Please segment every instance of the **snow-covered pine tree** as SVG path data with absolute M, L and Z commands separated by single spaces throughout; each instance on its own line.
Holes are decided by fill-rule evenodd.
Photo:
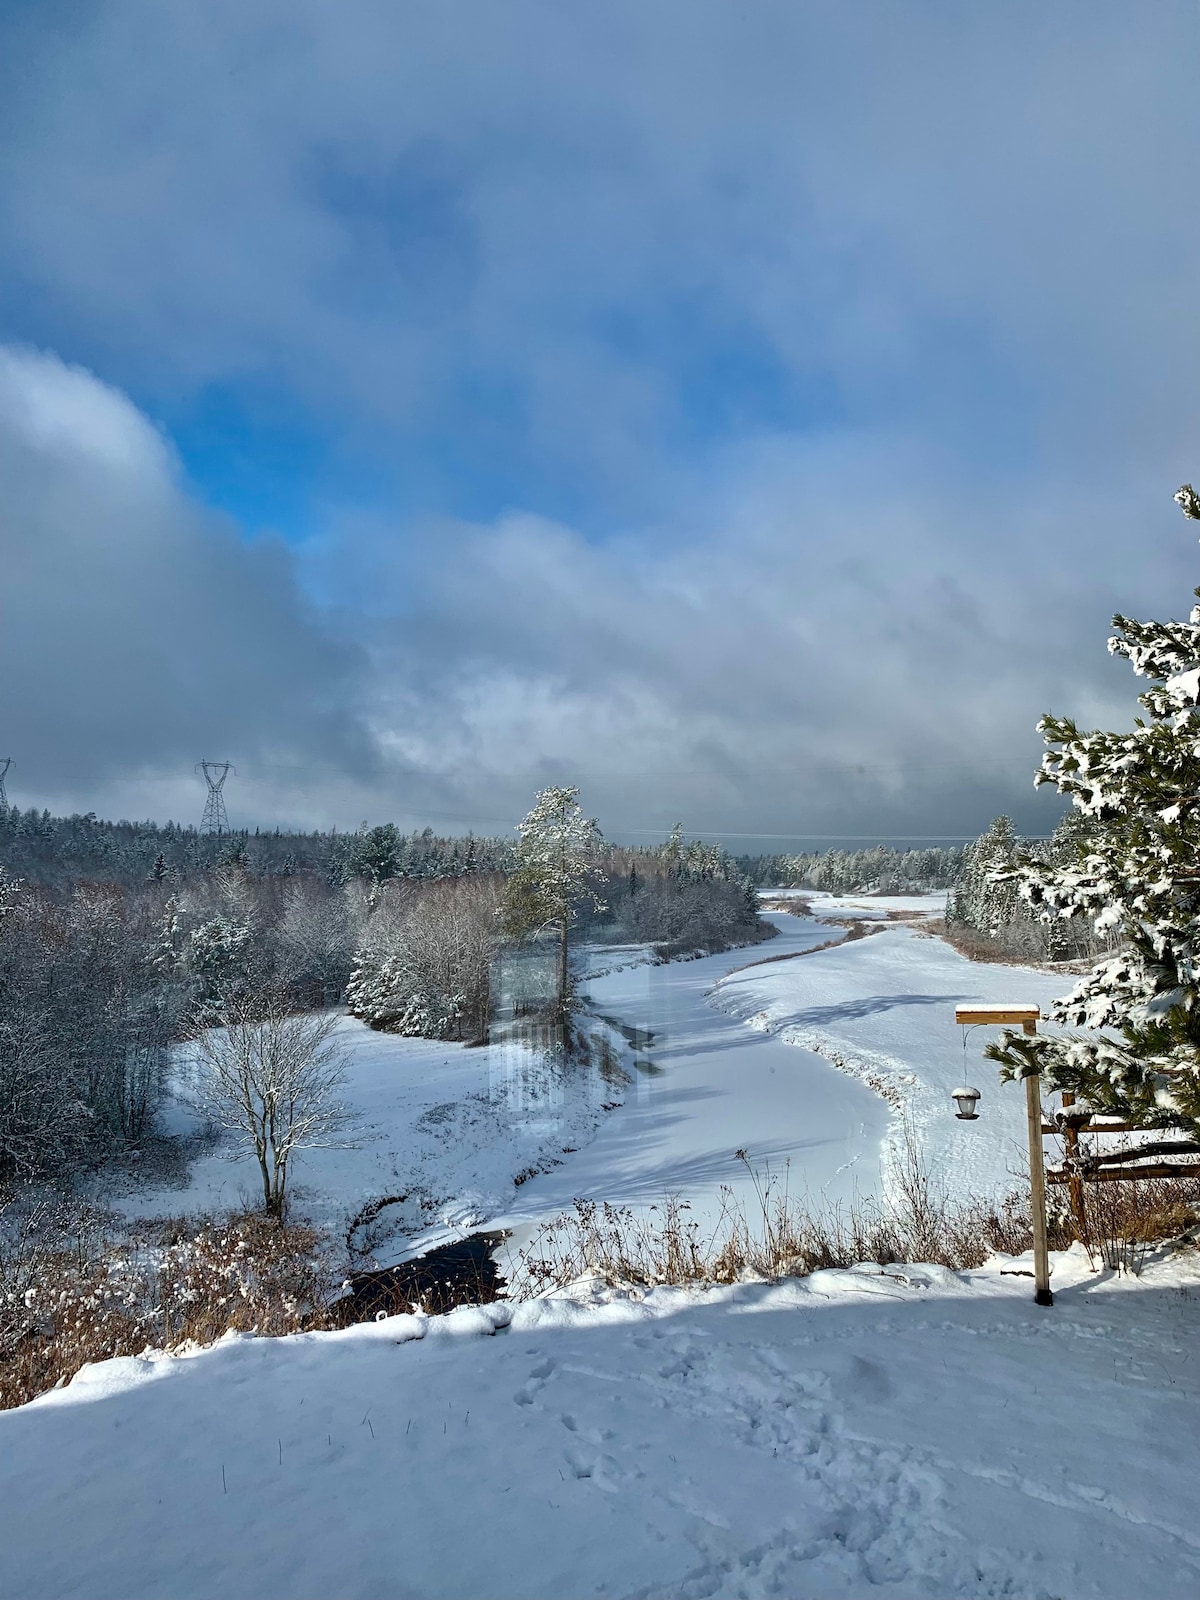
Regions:
M 1009 878 L 997 876 L 1007 873 L 1015 864 L 1019 842 L 1012 818 L 1002 814 L 994 820 L 983 834 L 965 849 L 961 874 L 947 905 L 947 921 L 952 924 L 960 924 L 993 936 L 1013 919 L 1017 890 Z
M 589 898 L 597 911 L 606 907 L 588 885 L 588 873 L 603 840 L 597 822 L 584 816 L 578 802 L 578 787 L 552 786 L 537 792 L 533 807 L 518 826 L 517 866 L 506 884 L 503 924 L 510 936 L 523 937 L 553 928 L 557 931 L 559 948 L 557 995 L 558 1020 L 565 1020 L 568 1007 L 568 939 L 577 904 Z
M 984 1054 L 1000 1063 L 1005 1078 L 1041 1071 L 1049 1087 L 1070 1090 L 1096 1107 L 1148 1128 L 1181 1129 L 1200 1139 L 1200 603 L 1185 622 L 1139 622 L 1117 615 L 1109 648 L 1152 684 L 1138 699 L 1144 711 L 1130 733 L 1081 732 L 1070 718 L 1046 716 L 1039 725 L 1048 746 L 1036 782 L 1055 784 L 1087 822 L 1076 834 L 1073 860 L 1024 864 L 1016 879 L 1024 899 L 1050 917 L 1091 918 L 1098 932 L 1118 929 L 1123 941 L 1115 954 L 1101 961 L 1052 1011 L 1055 1021 L 1095 1031 L 1090 1035 L 1027 1037 L 1008 1029 Z M 1186 516 L 1200 521 L 1200 497 L 1186 484 L 1175 497 Z M 1179 1154 L 1194 1147 L 1186 1143 L 1162 1148 Z

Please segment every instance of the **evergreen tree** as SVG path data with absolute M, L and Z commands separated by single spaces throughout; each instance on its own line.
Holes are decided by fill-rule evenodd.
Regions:
M 395 824 L 388 823 L 362 830 L 350 857 L 349 865 L 352 873 L 379 884 L 398 876 L 401 870 L 402 841 Z
M 1178 1128 L 1200 1138 L 1200 603 L 1186 623 L 1139 622 L 1117 615 L 1109 648 L 1152 684 L 1139 698 L 1143 712 L 1130 733 L 1081 732 L 1070 718 L 1046 716 L 1039 725 L 1048 746 L 1036 781 L 1053 783 L 1087 822 L 1066 840 L 1066 859 L 1024 863 L 1017 874 L 1021 894 L 1049 917 L 1090 917 L 1098 931 L 1119 930 L 1122 945 L 1051 1010 L 1055 1021 L 1096 1031 L 1091 1036 L 1027 1037 L 1009 1030 L 985 1052 L 1010 1078 L 1041 1070 L 1049 1086 L 1070 1090 L 1100 1109 L 1147 1128 Z M 1200 497 L 1187 485 L 1175 496 L 1187 516 L 1200 521 Z M 1175 1153 L 1190 1145 L 1157 1147 Z
M 965 849 L 961 874 L 948 903 L 947 922 L 969 927 L 993 935 L 1013 920 L 1019 894 L 1009 874 L 1016 863 L 1019 841 L 1012 819 L 1004 814 L 995 819 L 986 831 Z
M 588 887 L 588 873 L 603 839 L 596 821 L 584 817 L 578 802 L 579 788 L 552 786 L 537 793 L 534 806 L 518 826 L 517 866 L 507 883 L 503 919 L 506 932 L 521 938 L 553 928 L 557 930 L 559 949 L 557 999 L 558 1019 L 565 1020 L 568 1007 L 568 933 L 579 903 L 588 899 L 597 910 L 605 909 L 603 901 Z

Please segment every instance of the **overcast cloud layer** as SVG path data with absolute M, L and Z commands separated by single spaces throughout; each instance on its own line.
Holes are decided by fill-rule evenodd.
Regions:
M 799 3 L 513 4 L 207 0 L 206 4 L 39 2 L 0 21 L 0 755 L 13 755 L 12 799 L 138 815 L 199 812 L 198 758 L 235 760 L 228 796 L 235 821 L 354 825 L 363 817 L 498 830 L 522 812 L 538 782 L 576 780 L 608 833 L 641 838 L 675 821 L 752 846 L 753 835 L 969 835 L 1004 808 L 1039 832 L 1055 813 L 1030 787 L 1042 710 L 1128 722 L 1134 685 L 1102 648 L 1111 611 L 1181 614 L 1200 572 L 1200 553 L 1169 496 L 1200 468 L 1196 70 L 1200 24 L 1194 5 L 832 6 Z

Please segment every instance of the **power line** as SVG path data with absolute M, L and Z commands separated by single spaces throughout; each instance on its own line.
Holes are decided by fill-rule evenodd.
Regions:
M 7 799 L 5 785 L 5 777 L 11 765 L 12 757 L 0 758 L 0 809 L 7 809 Z

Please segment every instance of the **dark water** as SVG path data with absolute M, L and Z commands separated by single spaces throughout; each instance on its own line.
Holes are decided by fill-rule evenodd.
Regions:
M 330 1307 L 336 1326 L 345 1326 L 420 1309 L 432 1314 L 442 1314 L 460 1305 L 489 1303 L 499 1298 L 504 1280 L 491 1254 L 508 1236 L 503 1230 L 479 1233 L 435 1249 L 418 1258 L 391 1268 L 356 1274 L 350 1278 L 347 1292 Z

